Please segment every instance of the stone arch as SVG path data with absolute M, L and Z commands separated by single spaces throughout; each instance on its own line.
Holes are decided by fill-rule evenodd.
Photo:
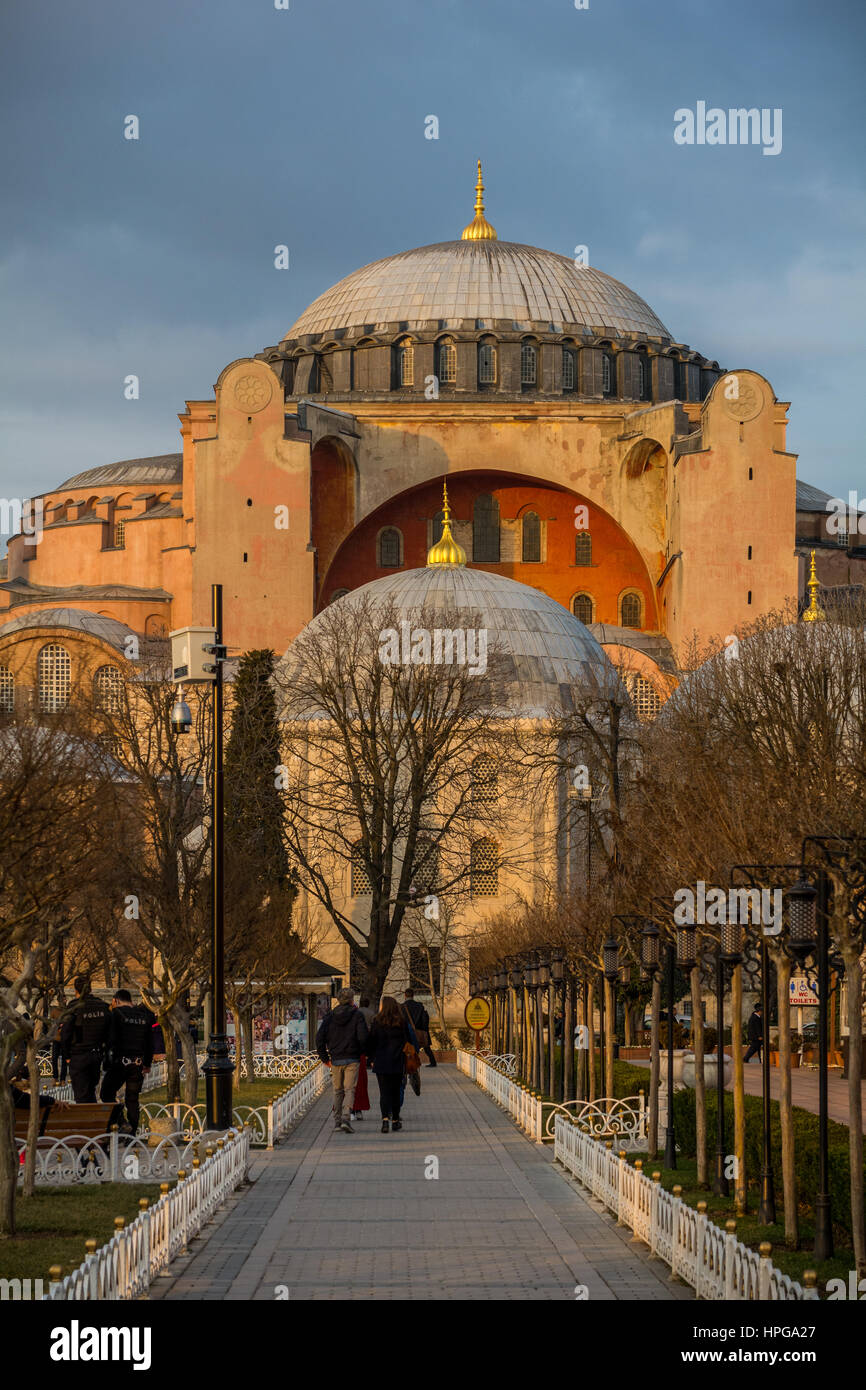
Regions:
M 650 469 L 655 467 L 662 468 L 666 465 L 667 457 L 663 448 L 657 441 L 648 437 L 644 437 L 633 444 L 629 449 L 622 463 L 622 472 L 627 479 L 637 479 Z
M 356 510 L 356 464 L 353 456 L 344 443 L 335 436 L 323 435 L 316 442 L 311 452 L 310 462 L 311 476 L 311 542 L 316 554 L 316 588 L 326 574 L 336 550 L 354 526 Z

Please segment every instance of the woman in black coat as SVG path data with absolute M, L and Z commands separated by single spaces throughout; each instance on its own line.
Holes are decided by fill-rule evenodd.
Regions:
M 370 1026 L 367 1051 L 379 1088 L 383 1133 L 389 1133 L 389 1125 L 395 1132 L 403 1128 L 400 1119 L 401 1092 L 406 1062 L 405 1045 L 410 1043 L 417 1048 L 417 1040 L 411 1023 L 401 1009 L 396 999 L 390 996 L 384 996 L 378 1013 Z

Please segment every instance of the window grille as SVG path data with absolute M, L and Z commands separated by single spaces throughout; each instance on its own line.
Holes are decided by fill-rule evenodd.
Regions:
M 575 388 L 575 353 L 570 349 L 564 347 L 562 362 L 562 387 L 563 391 L 573 391 Z
M 572 611 L 574 616 L 585 625 L 589 625 L 593 620 L 593 605 L 591 596 L 585 593 L 576 595 L 572 602 Z
M 40 711 L 48 713 L 55 713 L 65 709 L 69 702 L 71 678 L 71 664 L 68 652 L 59 644 L 49 644 L 40 650 L 37 663 Z
M 114 526 L 114 547 L 120 549 L 125 549 L 125 533 L 126 521 L 117 521 Z
M 491 494 L 481 494 L 475 499 L 473 517 L 473 562 L 478 563 L 500 563 L 500 510 L 498 501 Z
M 395 528 L 386 528 L 381 534 L 379 540 L 379 566 L 385 568 L 399 567 L 401 562 L 401 539 L 400 532 Z
M 641 628 L 641 601 L 639 596 L 635 594 L 625 594 L 621 602 L 621 626 L 631 628 Z
M 414 381 L 414 350 L 411 343 L 402 343 L 399 349 L 399 385 L 404 386 L 412 386 Z
M 602 386 L 603 394 L 608 396 L 612 394 L 612 362 L 609 355 L 604 354 L 602 361 Z
M 351 894 L 355 897 L 372 893 L 372 884 L 368 869 L 363 857 L 361 841 L 353 846 L 351 866 Z
M 489 897 L 496 896 L 498 892 L 499 860 L 498 846 L 493 840 L 485 838 L 474 842 L 471 847 L 470 872 L 472 897 Z
M 521 371 L 521 385 L 535 385 L 537 378 L 537 349 L 532 343 L 524 342 L 521 346 L 521 355 L 520 359 Z
M 575 564 L 578 566 L 590 566 L 592 562 L 592 543 L 591 536 L 589 532 L 582 531 L 577 533 L 575 539 Z
M 420 899 L 432 893 L 435 889 L 438 872 L 438 850 L 429 838 L 423 837 L 416 842 L 415 857 L 415 871 L 413 877 L 413 884 L 416 898 Z
M 541 561 L 541 526 L 539 516 L 532 511 L 524 515 L 522 523 L 522 559 L 524 563 L 536 563 Z
M 497 351 L 494 344 L 485 342 L 479 345 L 478 354 L 478 379 L 480 385 L 490 385 L 495 384 L 497 377 Z
M 498 793 L 498 780 L 497 761 L 491 754 L 480 754 L 474 760 L 471 766 L 471 778 L 472 800 L 477 803 L 490 803 L 496 800 Z
M 418 993 L 430 996 L 431 975 L 437 993 L 441 987 L 441 946 L 412 946 L 409 951 L 409 985 Z
M 14 712 L 14 699 L 15 683 L 13 674 L 6 666 L 0 666 L 0 712 L 10 714 Z
M 439 346 L 438 365 L 439 369 L 438 373 L 440 384 L 454 384 L 456 380 L 457 359 L 456 348 L 452 340 L 443 340 Z
M 655 718 L 661 707 L 661 697 L 651 682 L 645 677 L 637 675 L 629 683 L 630 693 L 637 717 L 642 721 L 648 721 Z
M 121 709 L 121 697 L 123 682 L 120 670 L 112 665 L 106 665 L 97 669 L 94 676 L 94 706 L 97 711 L 109 714 L 118 714 Z

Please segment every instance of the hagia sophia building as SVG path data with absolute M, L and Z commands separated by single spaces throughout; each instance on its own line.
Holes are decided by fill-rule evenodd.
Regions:
M 13 535 L 0 591 L 0 700 L 9 708 L 19 685 L 44 704 L 67 668 L 117 658 L 125 631 L 152 634 L 210 620 L 210 584 L 223 582 L 228 650 L 270 647 L 280 654 L 317 611 L 368 581 L 421 566 L 441 530 L 442 479 L 448 477 L 454 533 L 471 567 L 505 576 L 543 592 L 585 624 L 611 656 L 627 653 L 644 706 L 650 711 L 671 689 L 683 643 L 723 636 L 804 591 L 803 544 L 797 552 L 798 513 L 794 455 L 786 449 L 787 406 L 759 372 L 713 359 L 679 341 L 640 296 L 602 271 L 553 252 L 501 240 L 485 215 L 480 161 L 474 216 L 459 238 L 391 255 L 346 276 L 307 307 L 279 344 L 225 366 L 211 399 L 189 401 L 180 417 L 181 453 L 95 465 L 43 495 L 41 536 Z M 811 524 L 825 494 L 806 486 L 800 513 Z M 839 578 L 853 577 L 835 540 L 825 539 Z M 69 656 L 44 654 L 59 645 Z

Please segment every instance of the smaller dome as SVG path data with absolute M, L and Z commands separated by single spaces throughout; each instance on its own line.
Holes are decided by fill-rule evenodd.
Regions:
M 57 608 L 48 610 L 29 611 L 14 617 L 0 628 L 0 640 L 14 632 L 32 628 L 52 627 L 85 633 L 101 639 L 121 652 L 125 650 L 125 643 L 132 630 L 118 620 L 84 610 L 72 608 Z
M 59 492 L 63 489 L 118 484 L 139 485 L 149 483 L 165 485 L 182 481 L 182 453 L 127 460 L 95 467 L 73 476 L 48 491 Z

